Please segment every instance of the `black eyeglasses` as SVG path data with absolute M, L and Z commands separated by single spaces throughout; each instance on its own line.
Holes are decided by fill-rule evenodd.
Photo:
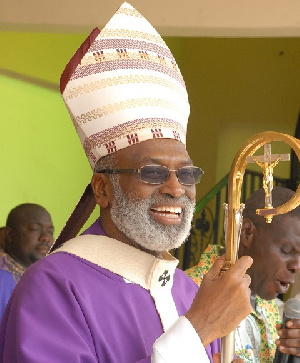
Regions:
M 151 184 L 162 184 L 166 182 L 171 172 L 175 172 L 179 182 L 184 185 L 191 185 L 198 184 L 201 180 L 201 176 L 205 173 L 200 167 L 190 166 L 182 167 L 176 170 L 172 170 L 165 166 L 157 165 L 147 165 L 137 169 L 107 169 L 96 171 L 98 173 L 114 174 L 127 173 L 135 173 L 140 174 L 140 178 L 143 182 Z

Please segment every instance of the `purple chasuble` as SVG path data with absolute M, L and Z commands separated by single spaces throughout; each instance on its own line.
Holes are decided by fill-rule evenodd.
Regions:
M 0 329 L 0 362 L 6 363 L 19 362 L 25 363 L 42 362 L 80 363 L 87 362 L 107 362 L 118 363 L 151 362 L 152 347 L 156 339 L 163 334 L 163 328 L 154 303 L 149 291 L 136 284 L 126 282 L 122 277 L 81 258 L 66 252 L 57 252 L 38 261 L 28 268 L 15 288 L 4 315 Z M 199 287 L 181 270 L 176 268 L 172 290 L 172 294 L 179 316 L 184 315 L 189 308 Z M 83 234 L 105 235 L 98 220 Z M 214 341 L 206 350 L 212 363 L 212 354 L 219 351 L 219 341 Z

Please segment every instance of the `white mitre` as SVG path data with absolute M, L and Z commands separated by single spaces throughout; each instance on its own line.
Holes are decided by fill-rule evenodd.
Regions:
M 92 168 L 100 158 L 116 151 L 143 141 L 156 138 L 171 138 L 186 143 L 186 131 L 190 108 L 185 84 L 174 57 L 161 37 L 149 22 L 135 9 L 125 1 L 101 31 L 96 27 L 74 55 L 61 76 L 60 90 Z

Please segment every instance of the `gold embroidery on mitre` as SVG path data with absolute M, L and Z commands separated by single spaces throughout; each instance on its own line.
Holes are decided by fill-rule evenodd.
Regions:
M 134 30 L 122 29 L 105 29 L 105 28 L 99 33 L 98 37 L 105 38 L 113 37 L 120 38 L 141 39 L 149 41 L 166 46 L 164 41 L 163 40 L 159 35 L 156 35 L 139 31 Z
M 178 87 L 172 82 L 168 80 L 158 77 L 154 76 L 136 75 L 128 75 L 124 76 L 120 76 L 110 77 L 75 87 L 66 90 L 64 97 L 66 100 L 71 99 L 80 95 L 92 92 L 96 90 L 103 89 L 107 87 L 111 87 L 116 86 L 123 84 L 154 84 L 163 86 L 170 89 L 179 94 L 184 98 L 187 98 L 186 93 L 182 88 Z
M 92 54 L 89 53 L 84 56 L 78 66 L 78 68 L 94 64 L 101 63 L 123 59 L 138 60 L 147 61 L 152 62 L 157 64 L 161 64 L 179 73 L 179 69 L 175 62 L 162 56 L 155 53 L 154 54 L 149 52 L 139 50 L 137 51 L 129 51 L 126 49 L 117 49 L 112 52 L 106 52 L 102 51 L 101 52 L 95 52 Z
M 143 107 L 147 106 L 164 108 L 176 110 L 176 112 L 181 113 L 183 117 L 187 116 L 173 103 L 166 100 L 161 99 L 145 98 L 139 98 L 137 99 L 131 99 L 119 102 L 115 102 L 115 103 L 100 107 L 82 114 L 74 118 L 75 126 L 79 127 L 78 126 L 102 117 L 122 110 L 139 107 Z
M 116 13 L 117 14 L 131 16 L 142 18 L 144 17 L 135 9 L 133 8 L 125 8 L 121 7 L 123 8 L 119 8 Z
M 165 45 L 160 45 L 148 42 L 144 40 L 135 39 L 119 38 L 111 38 L 107 39 L 101 38 L 96 38 L 89 49 L 89 53 L 90 53 L 112 49 L 130 49 L 131 51 L 136 50 L 141 50 L 158 54 L 171 59 L 176 63 L 174 57 L 169 49 Z

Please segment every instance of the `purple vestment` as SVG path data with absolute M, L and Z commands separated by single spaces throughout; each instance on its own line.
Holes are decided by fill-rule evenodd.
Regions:
M 68 253 L 58 252 L 37 262 L 27 269 L 13 293 L 4 315 L 0 330 L 0 362 L 8 363 L 15 362 L 29 363 L 36 362 L 59 362 L 63 363 L 90 362 L 107 362 L 120 363 L 151 362 L 152 347 L 156 339 L 163 334 L 163 329 L 152 298 L 147 290 L 136 284 L 128 283 L 121 277 L 84 259 Z M 184 315 L 189 308 L 199 287 L 180 270 L 176 268 L 172 293 L 179 315 Z M 98 219 L 85 233 L 104 234 Z M 212 362 L 211 354 L 219 350 L 219 342 L 215 341 L 206 350 Z

